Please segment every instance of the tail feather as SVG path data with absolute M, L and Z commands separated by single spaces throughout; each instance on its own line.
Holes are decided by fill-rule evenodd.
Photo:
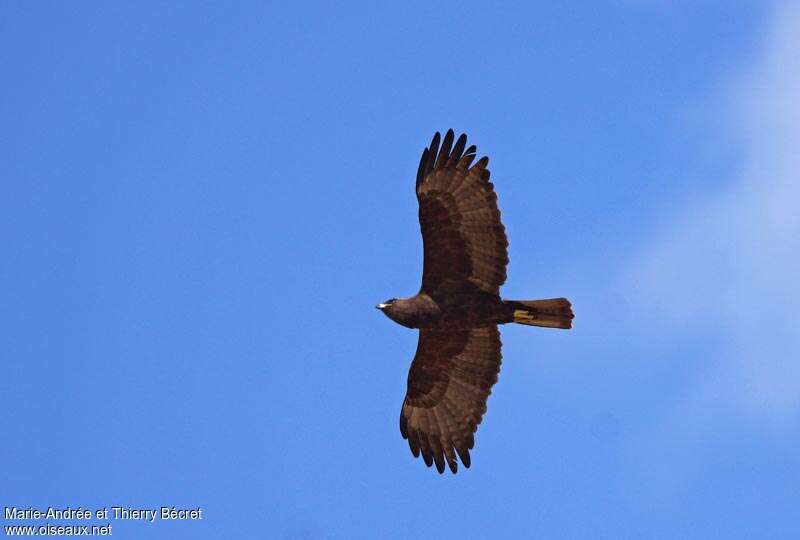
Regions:
M 572 327 L 572 319 L 575 317 L 572 311 L 570 302 L 565 298 L 556 298 L 554 299 L 505 301 L 505 304 L 512 308 L 512 322 L 525 325 L 555 328 L 568 329 Z

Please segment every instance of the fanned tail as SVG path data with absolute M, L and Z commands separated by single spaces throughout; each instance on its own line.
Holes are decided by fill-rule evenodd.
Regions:
M 526 325 L 552 328 L 571 329 L 574 316 L 570 302 L 565 298 L 557 298 L 553 299 L 533 300 L 508 300 L 503 303 L 512 309 L 511 318 L 511 322 Z

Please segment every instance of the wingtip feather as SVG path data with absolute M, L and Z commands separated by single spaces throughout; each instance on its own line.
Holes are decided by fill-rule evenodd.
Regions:
M 452 129 L 448 129 L 442 141 L 442 144 L 438 156 L 434 165 L 434 169 L 438 169 L 444 167 L 448 162 L 453 143 L 454 133 Z

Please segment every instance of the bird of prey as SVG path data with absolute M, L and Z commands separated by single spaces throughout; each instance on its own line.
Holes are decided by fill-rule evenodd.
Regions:
M 457 472 L 457 455 L 465 467 L 470 466 L 475 433 L 484 413 L 488 397 L 499 373 L 501 361 L 501 343 L 497 325 L 507 323 L 554 328 L 569 329 L 573 318 L 570 302 L 565 298 L 538 300 L 502 300 L 498 289 L 506 281 L 507 241 L 485 155 L 475 162 L 476 146 L 466 147 L 466 134 L 454 141 L 454 131 L 448 130 L 442 141 L 438 131 L 421 157 L 415 182 L 423 244 L 423 271 L 420 291 L 410 298 L 392 298 L 375 306 L 399 325 L 419 330 L 418 346 L 408 374 L 407 391 L 400 414 L 400 430 L 415 457 L 421 456 L 429 468 L 434 462 L 439 473 L 445 472 L 445 461 L 453 474 Z

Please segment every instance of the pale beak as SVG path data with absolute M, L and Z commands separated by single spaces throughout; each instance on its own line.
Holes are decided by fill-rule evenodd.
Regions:
M 389 306 L 387 305 L 389 304 L 381 303 L 377 305 L 376 304 L 376 309 L 378 309 L 382 310 Z

